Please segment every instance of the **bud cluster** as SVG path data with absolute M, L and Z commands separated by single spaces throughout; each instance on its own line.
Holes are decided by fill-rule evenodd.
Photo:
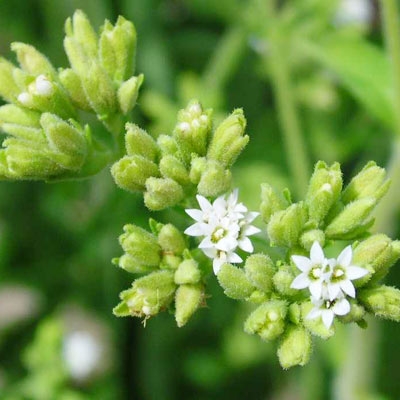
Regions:
M 104 167 L 111 159 L 113 153 L 94 136 L 88 126 L 82 127 L 78 120 L 80 110 L 94 112 L 100 121 L 116 136 L 121 129 L 121 117 L 134 107 L 143 76 L 132 77 L 134 56 L 136 45 L 136 34 L 132 23 L 120 16 L 114 27 L 107 20 L 98 37 L 85 14 L 78 10 L 66 23 L 66 36 L 64 44 L 72 68 L 57 70 L 45 56 L 32 46 L 24 43 L 13 43 L 10 48 L 15 52 L 19 67 L 0 57 L 0 96 L 8 103 L 0 108 L 0 130 L 11 136 L 2 142 L 4 149 L 0 151 L 0 177 L 4 179 L 42 179 L 46 180 L 85 176 L 95 173 Z
M 131 273 L 140 273 L 145 275 L 133 281 L 131 288 L 122 292 L 120 296 L 122 301 L 114 310 L 115 316 L 134 316 L 147 319 L 167 309 L 173 310 L 178 327 L 185 325 L 190 318 L 204 301 L 204 294 L 203 273 L 198 263 L 193 257 L 188 248 L 184 236 L 173 224 L 163 224 L 150 220 L 151 233 L 135 225 L 124 225 L 124 232 L 119 239 L 121 246 L 125 252 L 121 257 L 113 259 L 113 263 Z
M 229 190 L 231 183 L 231 175 L 230 168 L 248 142 L 248 136 L 244 134 L 246 123 L 242 109 L 237 109 L 212 131 L 211 110 L 204 110 L 198 101 L 192 100 L 187 107 L 178 113 L 178 120 L 172 135 L 160 135 L 155 141 L 147 132 L 132 124 L 127 124 L 126 143 L 126 149 L 127 155 L 114 164 L 111 171 L 117 185 L 128 191 L 144 191 L 144 200 L 147 207 L 151 210 L 160 210 L 181 203 L 187 195 L 192 195 L 194 191 L 205 197 L 215 197 Z

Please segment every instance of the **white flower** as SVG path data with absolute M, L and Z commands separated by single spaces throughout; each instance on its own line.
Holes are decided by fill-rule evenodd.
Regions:
M 308 287 L 311 294 L 315 299 L 320 299 L 321 297 L 324 284 L 330 274 L 329 260 L 325 258 L 324 252 L 319 243 L 315 241 L 312 246 L 310 252 L 310 259 L 304 256 L 294 255 L 291 258 L 294 263 L 302 272 L 293 281 L 290 288 L 299 289 L 304 289 Z
M 337 259 L 333 259 L 329 260 L 330 266 L 330 273 L 327 288 L 328 286 L 329 299 L 333 300 L 338 297 L 339 293 L 342 291 L 350 297 L 355 298 L 356 292 L 352 280 L 358 279 L 368 274 L 368 270 L 357 266 L 351 265 L 352 259 L 352 247 L 349 245 L 341 252 Z
M 207 257 L 213 259 L 213 270 L 216 275 L 219 271 L 220 267 L 225 263 L 239 263 L 243 261 L 235 251 L 239 248 L 249 253 L 253 252 L 253 245 L 248 237 L 261 231 L 250 223 L 259 215 L 255 212 L 250 212 L 242 203 L 238 203 L 238 191 L 236 188 L 226 199 L 224 195 L 217 198 L 212 204 L 204 197 L 200 195 L 196 196 L 200 209 L 187 209 L 186 213 L 193 218 L 196 222 L 185 230 L 185 234 L 192 236 L 196 236 L 203 237 L 199 247 Z
M 315 299 L 314 297 L 311 297 L 311 302 L 313 303 L 314 307 L 306 317 L 308 319 L 313 319 L 321 317 L 323 322 L 327 329 L 329 329 L 333 322 L 335 315 L 344 316 L 350 312 L 350 303 L 344 296 L 341 292 L 338 297 L 333 300 L 331 300 L 325 296 L 319 299 Z M 324 290 L 325 294 L 327 294 Z
M 365 24 L 369 24 L 372 22 L 374 15 L 374 11 L 372 1 L 368 0 L 341 0 L 336 14 L 334 18 L 334 22 L 338 25 Z

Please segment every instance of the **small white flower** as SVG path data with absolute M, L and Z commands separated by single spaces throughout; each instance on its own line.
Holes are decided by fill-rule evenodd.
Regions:
M 323 322 L 327 329 L 329 329 L 333 322 L 335 315 L 342 316 L 347 315 L 350 311 L 350 303 L 344 296 L 341 292 L 338 297 L 331 301 L 327 296 L 326 291 L 322 297 L 323 298 L 317 299 L 311 296 L 311 302 L 313 303 L 314 307 L 306 317 L 308 319 L 313 319 L 321 317 Z
M 258 216 L 258 213 L 249 211 L 242 203 L 238 203 L 238 191 L 236 188 L 228 197 L 222 196 L 218 197 L 212 204 L 204 197 L 199 195 L 196 196 L 200 209 L 189 209 L 185 212 L 197 222 L 185 230 L 185 234 L 192 236 L 196 236 L 203 237 L 199 247 L 207 257 L 213 259 L 213 270 L 216 275 L 219 271 L 221 266 L 225 263 L 239 263 L 243 261 L 235 251 L 239 248 L 249 253 L 253 252 L 253 245 L 248 237 L 261 231 L 250 223 Z
M 318 242 L 316 240 L 312 246 L 310 252 L 310 259 L 304 256 L 294 255 L 291 258 L 294 263 L 302 272 L 293 281 L 290 288 L 299 289 L 304 289 L 308 287 L 311 294 L 315 299 L 320 299 L 325 282 L 330 273 L 329 261 L 325 257 L 323 250 Z

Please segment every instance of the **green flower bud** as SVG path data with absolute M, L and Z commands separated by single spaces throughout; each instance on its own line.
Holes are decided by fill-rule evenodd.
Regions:
M 119 107 L 123 114 L 126 114 L 132 110 L 136 104 L 137 98 L 138 98 L 139 90 L 142 84 L 144 79 L 144 75 L 142 74 L 136 77 L 134 76 L 128 80 L 122 83 L 118 90 L 117 95 L 118 99 Z
M 369 217 L 376 204 L 376 200 L 371 197 L 363 198 L 350 203 L 332 220 L 325 230 L 325 234 L 328 239 L 355 239 L 367 230 L 370 226 L 370 222 Z
M 119 238 L 119 242 L 125 252 L 136 259 L 137 263 L 144 266 L 156 267 L 160 264 L 161 258 L 160 254 L 162 249 L 159 245 L 155 236 L 147 231 L 135 225 L 128 224 L 123 227 L 124 233 Z
M 167 225 L 163 225 L 159 232 L 158 237 L 158 242 L 164 252 L 168 253 L 172 253 L 177 255 L 181 255 L 186 248 L 186 244 L 185 239 L 183 235 L 174 225 L 170 224 L 165 224 Z
M 56 76 L 56 72 L 54 68 L 48 59 L 34 47 L 30 45 L 18 42 L 11 43 L 11 50 L 15 52 L 19 63 L 22 69 L 29 74 L 35 76 L 39 75 L 44 74 L 48 75 L 54 79 Z
M 312 343 L 311 336 L 304 328 L 297 326 L 289 326 L 286 331 L 279 346 L 277 353 L 282 368 L 287 369 L 297 365 L 303 366 L 308 363 L 312 349 Z
M 357 297 L 366 308 L 370 312 L 381 318 L 393 320 L 399 322 L 400 320 L 400 290 L 396 288 L 383 285 L 375 288 L 359 290 Z
M 335 332 L 333 323 L 329 329 L 325 326 L 321 318 L 317 318 L 311 319 L 307 318 L 308 315 L 313 308 L 313 304 L 309 301 L 301 303 L 301 313 L 302 319 L 304 326 L 311 334 L 322 338 L 323 339 L 327 339 L 334 335 Z
M 204 157 L 194 157 L 191 162 L 191 167 L 189 175 L 190 179 L 191 182 L 196 185 L 200 182 L 201 177 L 205 170 L 207 166 L 207 159 Z
M 303 233 L 300 238 L 300 243 L 303 248 L 308 251 L 310 251 L 312 244 L 316 241 L 323 247 L 325 243 L 325 235 L 323 231 L 321 230 L 316 229 L 312 229 Z
M 232 180 L 232 176 L 230 170 L 225 170 L 223 166 L 219 163 L 214 161 L 208 160 L 204 171 L 200 179 L 199 183 L 197 187 L 199 194 L 206 197 L 215 197 L 221 194 L 226 192 L 230 189 Z
M 160 170 L 162 176 L 166 178 L 170 178 L 182 185 L 186 185 L 190 183 L 189 174 L 184 165 L 179 159 L 174 156 L 170 155 L 166 155 L 161 158 L 159 166 Z
M 55 115 L 50 113 L 43 113 L 41 116 L 40 121 L 49 144 L 49 147 L 52 151 L 61 153 L 67 156 L 59 159 L 59 163 L 65 168 L 72 170 L 79 170 L 84 163 L 87 152 L 87 144 L 84 129 L 77 130 L 78 123 L 74 123 L 75 126 L 64 121 Z
M 20 134 L 14 132 L 18 131 L 18 128 L 29 128 L 33 130 L 33 132 L 39 128 L 41 128 L 40 121 L 40 113 L 33 111 L 17 106 L 13 104 L 7 104 L 0 107 L 0 127 L 3 131 L 12 135 L 16 137 L 20 137 L 23 139 L 31 140 L 35 140 L 35 136 L 30 135 L 26 136 L 23 132 L 21 136 Z M 11 132 L 13 133 L 9 133 L 8 128 Z
M 278 211 L 285 209 L 288 205 L 282 197 L 278 194 L 276 192 L 269 184 L 265 183 L 261 185 L 261 201 L 260 210 L 261 216 L 264 222 L 268 223 L 272 215 Z
M 82 84 L 81 80 L 78 75 L 74 70 L 70 69 L 64 69 L 59 72 L 59 79 L 62 84 L 67 91 L 74 105 L 79 108 L 86 111 L 90 111 L 91 107 L 85 94 Z
M 188 321 L 201 304 L 204 294 L 203 295 L 204 287 L 200 284 L 195 285 L 182 285 L 177 289 L 175 297 L 175 317 L 178 327 L 184 326 Z
M 302 202 L 293 204 L 286 209 L 273 214 L 268 224 L 267 230 L 272 247 L 273 246 L 293 247 L 298 243 L 300 235 L 302 232 L 307 221 L 307 212 L 304 204 Z
M 115 89 L 112 81 L 105 71 L 97 62 L 93 61 L 89 66 L 86 71 L 79 74 L 81 78 L 85 94 L 93 110 L 102 117 L 102 119 L 117 111 L 117 98 Z
M 277 300 L 273 300 L 259 306 L 256 310 L 252 312 L 245 322 L 244 327 L 245 332 L 251 334 L 258 334 L 264 341 L 273 340 L 280 336 L 285 331 L 285 320 L 287 312 L 287 306 L 285 301 Z
M 180 285 L 185 284 L 194 284 L 199 282 L 201 278 L 201 274 L 198 267 L 198 263 L 193 259 L 189 259 L 182 261 L 179 265 L 178 269 L 176 270 L 174 280 L 175 278 L 175 283 Z
M 10 103 L 14 102 L 17 98 L 21 91 L 20 87 L 18 85 L 15 81 L 14 72 L 17 69 L 13 64 L 2 58 L 0 58 L 0 96 L 6 101 Z
M 147 132 L 136 125 L 131 123 L 126 123 L 126 130 L 127 130 L 125 138 L 126 144 L 126 150 L 128 155 L 140 155 L 154 162 L 156 161 L 159 151 L 158 146 L 154 140 Z
M 187 107 L 178 113 L 178 122 L 174 130 L 173 135 L 179 147 L 182 158 L 187 164 L 191 161 L 192 153 L 202 156 L 206 155 L 208 138 L 211 127 L 211 111 L 204 112 L 199 102 L 194 100 L 189 103 Z
M 173 273 L 168 271 L 157 271 L 136 280 L 132 283 L 132 288 L 122 292 L 120 295 L 122 301 L 113 311 L 116 316 L 123 316 L 130 315 L 140 317 L 150 317 L 158 313 L 169 305 L 173 299 L 176 288 L 173 279 Z
M 164 253 L 160 264 L 160 268 L 162 269 L 177 270 L 182 260 L 182 257 L 172 254 L 168 253 Z
M 146 192 L 144 196 L 145 205 L 151 210 L 155 211 L 170 207 L 179 203 L 183 199 L 184 195 L 183 189 L 178 183 L 173 180 L 169 178 L 157 178 L 151 177 L 146 180 Z
M 359 304 L 354 300 L 350 299 L 349 301 L 351 306 L 350 311 L 349 313 L 343 316 L 339 316 L 340 321 L 344 323 L 358 322 L 363 320 L 366 314 L 364 307 Z
M 99 41 L 99 55 L 103 66 L 114 81 L 121 82 L 130 77 L 133 73 L 136 45 L 136 32 L 133 24 L 120 15 L 114 27 L 109 21 L 105 21 Z
M 301 308 L 299 304 L 297 303 L 292 303 L 289 305 L 288 314 L 289 319 L 293 324 L 297 325 L 300 323 L 301 319 Z
M 378 201 L 388 190 L 390 183 L 387 179 L 385 182 L 386 172 L 383 168 L 378 167 L 375 162 L 371 161 L 353 178 L 342 194 L 342 201 L 347 204 L 356 200 L 367 198 L 372 198 Z
M 244 134 L 246 126 L 246 121 L 242 109 L 235 109 L 233 113 L 224 120 L 216 129 L 210 143 L 207 154 L 207 158 L 217 161 L 222 164 L 226 168 L 230 168 L 249 141 L 249 137 Z
M 170 136 L 166 135 L 160 135 L 157 140 L 157 143 L 161 150 L 161 153 L 164 155 L 168 154 L 175 155 L 178 153 L 178 146 L 175 140 L 175 139 Z
M 287 265 L 281 265 L 273 277 L 273 283 L 277 291 L 281 294 L 285 296 L 294 296 L 298 294 L 298 290 L 294 289 L 290 287 L 295 277 L 291 267 Z
M 268 255 L 262 254 L 253 254 L 247 258 L 245 264 L 244 269 L 247 277 L 253 286 L 268 294 L 273 290 L 273 284 L 272 280 L 273 276 L 276 271 L 275 265 Z
M 355 249 L 353 255 L 352 263 L 369 270 L 371 273 L 357 280 L 355 284 L 359 287 L 363 285 L 372 278 L 371 282 L 376 282 L 384 278 L 388 272 L 390 267 L 400 258 L 400 241 L 392 241 L 390 238 L 383 234 L 376 234 L 359 243 Z
M 130 191 L 144 191 L 146 182 L 147 179 L 153 176 L 159 176 L 159 173 L 157 165 L 148 159 L 138 155 L 126 156 L 116 162 L 111 168 L 111 172 L 116 184 L 123 189 Z
M 311 178 L 305 202 L 308 207 L 309 215 L 310 220 L 315 221 L 318 225 L 322 223 L 327 215 L 332 206 L 336 203 L 340 196 L 342 188 L 342 174 L 339 163 L 335 163 L 330 167 L 327 166 L 325 162 L 319 161 L 315 166 L 314 172 Z
M 129 254 L 125 254 L 119 258 L 115 258 L 111 261 L 116 265 L 130 273 L 146 273 L 153 270 L 155 266 L 142 265 L 138 263 L 138 260 L 134 257 Z
M 235 267 L 232 265 L 227 263 L 222 265 L 217 275 L 218 281 L 221 286 L 224 290 L 224 292 L 228 297 L 239 300 L 248 298 L 252 293 L 256 289 L 249 280 L 246 275 L 243 269 Z

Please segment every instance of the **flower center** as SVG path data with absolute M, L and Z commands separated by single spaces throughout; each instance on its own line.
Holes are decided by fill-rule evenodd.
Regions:
M 318 265 L 313 267 L 310 272 L 310 278 L 313 279 L 319 279 L 321 277 L 322 271 L 321 266 Z
M 342 278 L 345 274 L 344 270 L 340 267 L 338 267 L 334 269 L 333 274 L 333 278 L 336 279 Z
M 214 243 L 218 242 L 219 240 L 223 238 L 225 234 L 225 230 L 223 228 L 219 227 L 220 228 L 216 228 L 211 236 L 211 241 Z

